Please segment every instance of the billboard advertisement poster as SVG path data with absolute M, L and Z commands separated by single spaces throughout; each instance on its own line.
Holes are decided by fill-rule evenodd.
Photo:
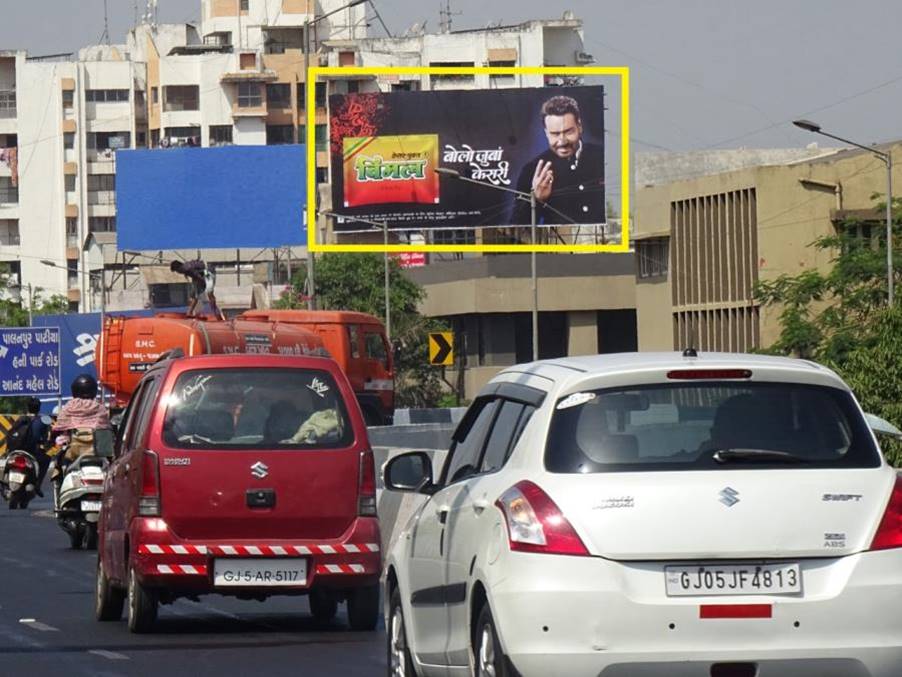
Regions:
M 343 139 L 344 191 L 344 207 L 353 207 L 365 205 L 398 203 L 413 204 L 438 204 L 439 178 L 433 170 L 438 166 L 438 135 L 408 135 L 404 136 L 348 137 Z
M 0 328 L 0 374 L 0 396 L 39 396 L 60 395 L 60 331 L 58 327 L 29 328 Z
M 398 262 L 399 266 L 403 269 L 421 267 L 427 264 L 426 254 L 423 252 L 397 252 L 390 255 Z
M 538 225 L 597 224 L 605 223 L 604 88 L 600 85 L 560 87 L 414 91 L 336 95 L 330 96 L 330 150 L 332 157 L 333 211 L 343 217 L 334 227 L 339 231 L 367 230 L 356 218 L 385 222 L 395 228 L 531 225 L 531 213 L 528 196 L 534 190 L 538 201 L 536 218 Z M 437 167 L 452 170 L 486 187 L 434 172 Z M 519 199 L 513 192 L 521 192 L 527 199 Z

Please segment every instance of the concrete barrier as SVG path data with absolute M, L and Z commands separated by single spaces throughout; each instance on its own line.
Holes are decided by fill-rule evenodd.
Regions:
M 422 424 L 433 423 L 458 425 L 458 424 L 467 408 L 464 407 L 450 408 L 412 409 L 396 409 L 394 416 L 394 424 L 399 425 Z

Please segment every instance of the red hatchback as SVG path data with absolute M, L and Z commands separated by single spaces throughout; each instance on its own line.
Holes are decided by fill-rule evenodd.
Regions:
M 350 626 L 357 630 L 374 629 L 379 612 L 380 538 L 376 512 L 374 464 L 362 415 L 351 387 L 336 363 L 329 358 L 242 354 L 169 359 L 158 363 L 146 373 L 130 401 L 120 427 L 115 456 L 107 477 L 100 520 L 95 615 L 101 621 L 118 620 L 127 599 L 129 628 L 136 633 L 149 630 L 155 621 L 159 605 L 212 592 L 260 601 L 271 595 L 308 595 L 314 617 L 327 621 L 336 615 L 338 603 L 346 600 Z

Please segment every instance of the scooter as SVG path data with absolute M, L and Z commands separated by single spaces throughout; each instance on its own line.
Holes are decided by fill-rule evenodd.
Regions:
M 113 432 L 109 430 L 80 430 L 72 432 L 68 443 L 62 446 L 50 470 L 53 486 L 54 509 L 59 526 L 69 535 L 71 549 L 97 549 L 97 529 L 102 503 L 103 489 L 106 473 L 113 450 Z M 74 440 L 78 440 L 83 450 L 78 457 L 63 467 L 60 465 Z
M 0 476 L 0 495 L 4 501 L 8 502 L 9 509 L 25 509 L 36 494 L 37 485 L 38 467 L 37 461 L 33 455 L 23 450 L 11 451 L 6 457 Z
M 97 549 L 97 528 L 102 502 L 103 487 L 108 460 L 102 457 L 91 455 L 83 455 L 68 465 L 54 493 L 55 512 L 58 524 L 68 535 L 72 549 Z

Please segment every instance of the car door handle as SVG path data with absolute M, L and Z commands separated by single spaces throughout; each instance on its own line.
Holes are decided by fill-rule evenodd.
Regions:
M 475 513 L 480 514 L 487 508 L 489 504 L 488 500 L 484 499 L 478 499 L 473 501 L 472 506 Z
M 450 506 L 442 506 L 436 508 L 435 512 L 438 517 L 440 523 L 445 524 L 447 520 L 448 515 L 450 511 Z

